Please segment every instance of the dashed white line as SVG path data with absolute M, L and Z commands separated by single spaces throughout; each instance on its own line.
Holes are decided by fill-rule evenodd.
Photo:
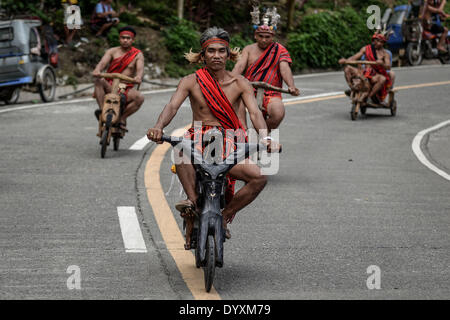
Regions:
M 309 95 L 301 97 L 293 98 L 283 99 L 283 102 L 288 102 L 305 100 L 310 99 L 324 97 L 339 95 L 343 94 L 345 92 L 341 91 L 338 91 L 340 92 L 332 92 L 317 94 L 313 95 Z
M 432 132 L 440 129 L 450 124 L 450 120 L 447 120 L 436 125 L 432 127 L 421 131 L 417 134 L 413 140 L 412 144 L 412 148 L 414 153 L 420 162 L 431 170 L 450 182 L 450 174 L 440 169 L 431 163 L 422 151 L 421 146 L 422 140 L 424 136 Z
M 147 137 L 146 135 L 138 140 L 131 146 L 130 146 L 129 150 L 143 150 L 147 145 L 150 141 Z
M 126 252 L 131 253 L 146 253 L 147 249 L 143 237 L 136 214 L 135 207 L 130 207 L 120 206 L 122 207 L 117 207 L 117 209 L 121 231 Z

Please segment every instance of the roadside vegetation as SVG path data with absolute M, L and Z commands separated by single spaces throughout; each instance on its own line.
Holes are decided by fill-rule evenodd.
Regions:
M 113 0 L 113 7 L 116 11 L 122 6 L 127 9 L 120 16 L 121 23 L 111 30 L 106 38 L 95 38 L 89 30 L 89 21 L 97 0 L 78 0 L 85 24 L 75 37 L 76 46 L 64 46 L 59 49 L 61 62 L 58 74 L 67 83 L 73 84 L 90 81 L 89 74 L 104 53 L 107 48 L 118 45 L 118 28 L 128 24 L 136 27 L 138 34 L 134 45 L 144 52 L 146 63 L 146 73 L 148 78 L 179 77 L 194 71 L 196 67 L 188 64 L 182 55 L 191 49 L 199 51 L 199 38 L 202 31 L 211 26 L 219 26 L 224 28 L 232 35 L 231 46 L 241 48 L 253 42 L 253 30 L 249 13 L 251 9 L 251 1 L 219 0 L 179 0 L 175 1 L 157 0 Z M 277 40 L 288 48 L 293 59 L 293 69 L 296 73 L 319 69 L 332 69 L 338 67 L 337 59 L 351 55 L 369 41 L 372 33 L 366 26 L 367 15 L 366 8 L 372 4 L 379 5 L 383 12 L 386 7 L 407 3 L 407 0 L 282 0 L 278 1 L 260 1 L 262 7 L 276 6 L 282 19 L 277 32 Z M 56 34 L 64 38 L 63 11 L 61 0 L 42 0 L 30 1 L 2 0 L 1 5 L 3 19 L 26 14 L 40 17 L 46 23 L 51 23 Z M 183 3 L 182 19 L 177 3 Z M 450 1 L 447 8 L 450 13 Z

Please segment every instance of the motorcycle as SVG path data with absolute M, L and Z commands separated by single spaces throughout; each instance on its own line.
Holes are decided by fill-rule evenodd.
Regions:
M 443 53 L 438 51 L 437 46 L 439 42 L 440 34 L 436 35 L 424 29 L 421 22 L 417 19 L 413 26 L 412 24 L 413 35 L 413 39 L 408 44 L 406 50 L 406 56 L 409 63 L 414 66 L 420 65 L 424 59 L 439 59 L 441 63 L 446 64 L 450 63 L 450 32 L 448 32 L 445 43 L 447 53 Z

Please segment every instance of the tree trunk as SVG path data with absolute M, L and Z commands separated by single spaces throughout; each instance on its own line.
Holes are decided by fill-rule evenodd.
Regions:
M 293 25 L 294 16 L 295 12 L 295 7 L 298 2 L 298 10 L 301 10 L 305 4 L 306 4 L 307 0 L 288 0 L 287 3 L 288 18 L 287 23 L 287 28 L 288 30 L 292 29 Z
M 180 20 L 183 19 L 184 4 L 184 0 L 177 0 L 177 15 Z

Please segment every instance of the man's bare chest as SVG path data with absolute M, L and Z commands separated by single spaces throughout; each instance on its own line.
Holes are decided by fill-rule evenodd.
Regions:
M 226 99 L 224 100 L 228 100 L 232 105 L 236 103 L 241 96 L 241 92 L 236 84 L 233 83 L 225 86 L 221 86 L 222 92 L 224 95 Z M 207 107 L 208 104 L 204 95 L 199 85 L 197 84 L 196 84 L 193 89 L 191 93 L 191 97 L 197 105 L 203 108 L 203 107 Z M 222 95 L 218 92 L 215 93 L 220 96 Z M 220 99 L 216 99 L 217 102 Z

